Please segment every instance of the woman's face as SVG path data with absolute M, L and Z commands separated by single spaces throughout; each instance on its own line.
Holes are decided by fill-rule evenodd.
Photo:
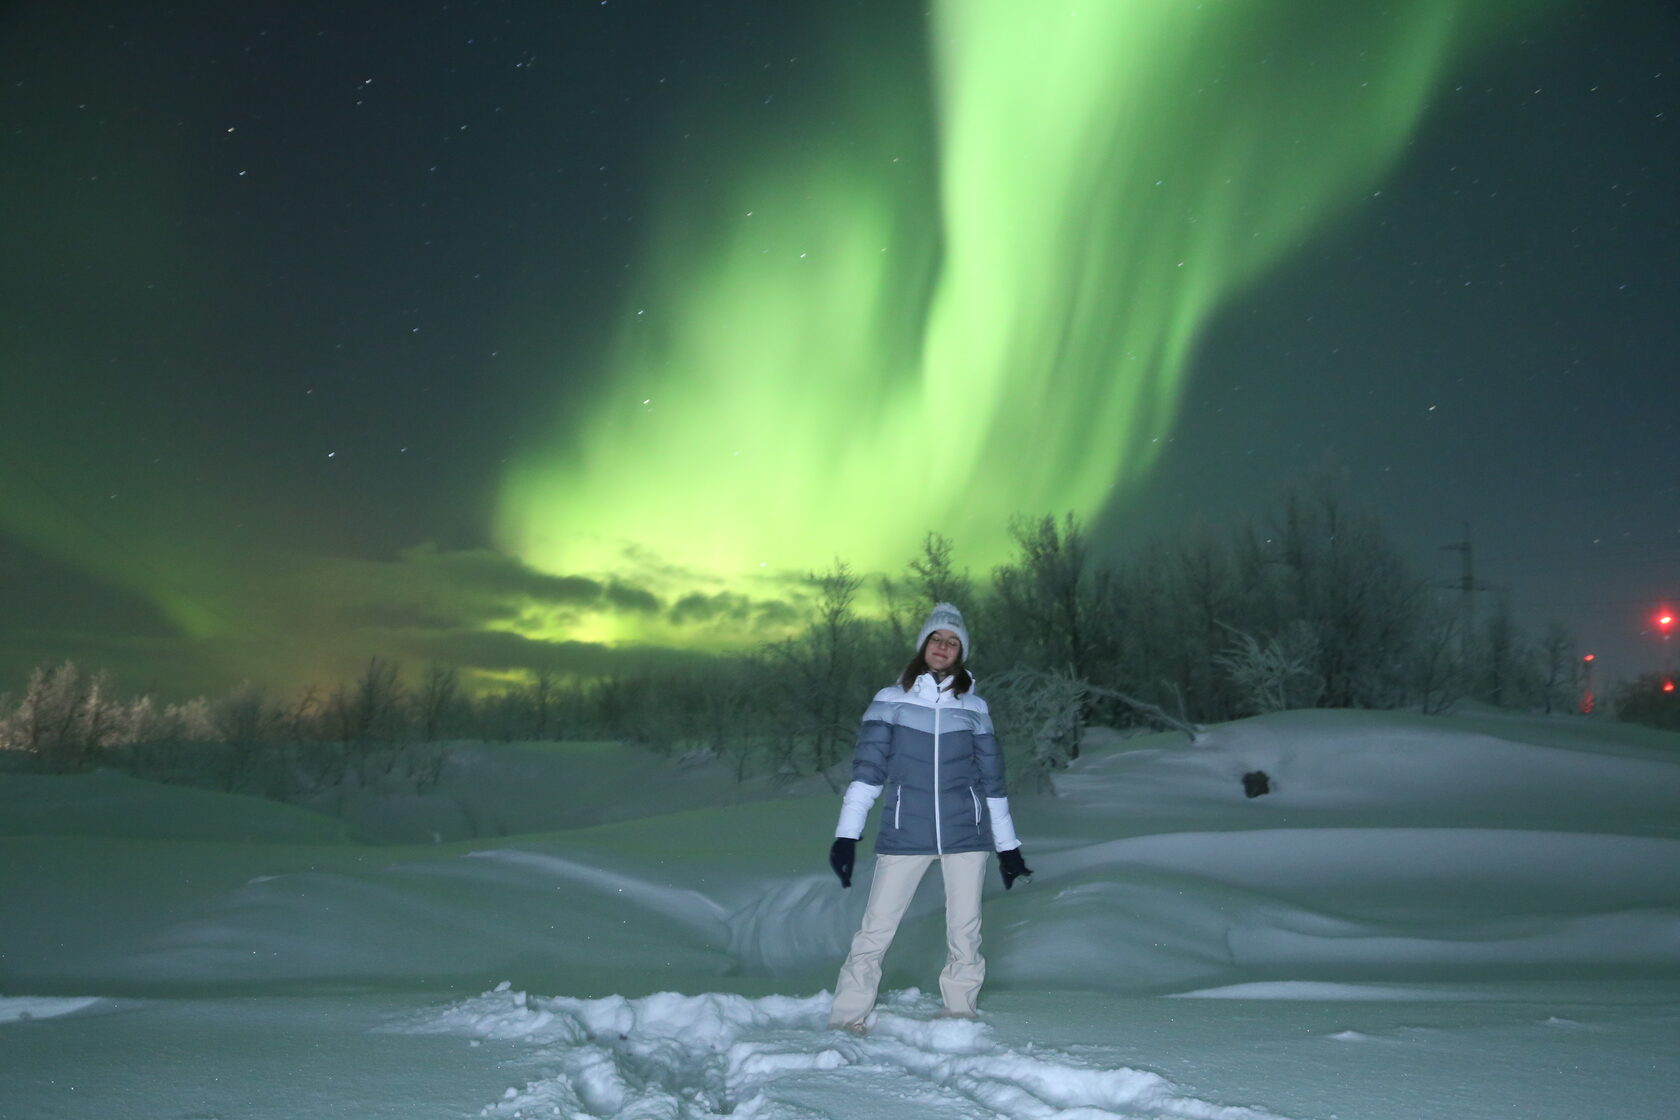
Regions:
M 961 651 L 961 642 L 954 632 L 943 629 L 932 631 L 924 645 L 924 659 L 931 669 L 942 672 L 948 669 L 959 658 Z

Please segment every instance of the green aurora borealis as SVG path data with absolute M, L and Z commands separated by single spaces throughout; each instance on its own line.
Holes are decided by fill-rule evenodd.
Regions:
M 413 7 L 192 0 L 162 10 L 112 0 L 22 0 L 0 24 L 0 253 L 0 692 L 17 689 L 33 666 L 67 658 L 112 671 L 117 688 L 213 694 L 244 678 L 293 692 L 352 677 L 371 655 L 457 667 L 477 685 L 548 670 L 581 676 L 764 642 L 803 624 L 811 574 L 841 559 L 864 577 L 901 573 L 927 531 L 943 533 L 978 582 L 1012 553 L 1011 518 L 1075 512 L 1100 556 L 1122 564 L 1175 534 L 1265 519 L 1284 484 L 1332 458 L 1433 580 L 1441 546 L 1473 521 L 1486 570 L 1533 625 L 1555 608 L 1589 642 L 1600 619 L 1633 664 L 1643 647 L 1629 605 L 1666 586 L 1674 544 L 1650 511 L 1674 509 L 1674 425 L 1650 400 L 1679 341 L 1667 294 L 1680 233 L 1672 202 L 1678 13 L 1656 0 L 1406 0 L 1378 5 L 1291 0 L 1098 0 L 1060 6 L 996 0 L 730 0 L 718 5 L 526 1 Z
M 541 571 L 603 578 L 630 570 L 661 594 L 727 589 L 747 596 L 840 556 L 865 572 L 895 569 L 930 528 L 951 536 L 981 568 L 1003 559 L 1011 515 L 1067 509 L 1087 517 L 1143 481 L 1173 423 L 1197 335 L 1224 303 L 1374 184 L 1403 148 L 1444 65 L 1483 30 L 1526 6 L 1425 0 L 1387 6 L 1140 1 L 1052 8 L 993 0 L 945 0 L 930 18 L 928 74 L 902 75 L 896 89 L 860 79 L 813 135 L 766 148 L 696 224 L 692 207 L 659 227 L 647 248 L 651 284 L 623 312 L 598 395 L 581 411 L 569 400 L 552 425 L 526 441 L 507 472 L 496 524 L 499 545 Z M 681 641 L 681 632 L 652 618 L 603 613 L 585 627 L 588 639 Z M 934 151 L 919 150 L 913 123 L 931 115 Z

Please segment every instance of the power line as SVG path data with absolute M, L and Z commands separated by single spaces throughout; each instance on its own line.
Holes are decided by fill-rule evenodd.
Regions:
M 1680 542 L 1665 542 L 1621 542 L 1614 545 L 1579 545 L 1551 548 L 1523 548 L 1514 552 L 1519 562 L 1529 563 L 1552 557 L 1573 556 L 1584 560 L 1599 557 L 1623 559 L 1628 553 L 1644 553 L 1655 559 L 1670 559 L 1680 561 Z

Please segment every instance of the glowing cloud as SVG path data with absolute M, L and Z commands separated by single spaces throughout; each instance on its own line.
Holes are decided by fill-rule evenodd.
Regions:
M 521 449 L 506 476 L 498 522 L 499 544 L 539 570 L 596 575 L 663 565 L 667 597 L 690 587 L 752 589 L 754 577 L 819 567 L 838 554 L 864 570 L 897 568 L 929 528 L 954 536 L 970 564 L 1001 559 L 1009 515 L 1071 509 L 1088 515 L 1143 478 L 1173 422 L 1195 337 L 1223 303 L 1379 180 L 1424 112 L 1443 65 L 1485 25 L 1523 6 L 1426 0 L 1388 5 L 1157 0 L 1050 7 L 1002 0 L 945 0 L 930 19 L 934 152 L 914 134 L 925 94 L 879 89 L 836 106 L 831 130 L 766 153 L 701 229 L 668 221 L 651 245 L 653 283 L 627 312 L 597 398 Z

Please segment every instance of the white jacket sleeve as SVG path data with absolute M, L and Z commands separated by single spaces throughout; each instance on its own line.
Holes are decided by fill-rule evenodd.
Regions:
M 884 787 L 853 780 L 844 793 L 841 812 L 835 835 L 839 837 L 857 839 L 862 835 L 868 814 Z
M 1013 824 L 1007 797 L 989 798 L 986 801 L 991 820 L 995 849 L 1000 852 L 1008 851 L 1021 846 Z

